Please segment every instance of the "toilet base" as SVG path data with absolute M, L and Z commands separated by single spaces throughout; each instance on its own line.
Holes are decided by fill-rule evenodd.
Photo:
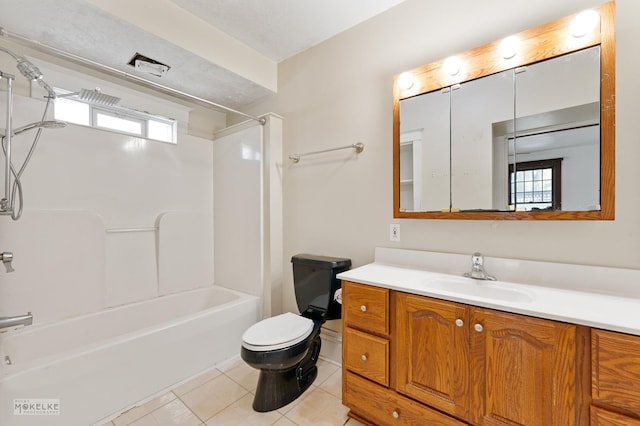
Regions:
M 284 406 L 295 400 L 306 391 L 313 382 L 317 376 L 317 368 L 316 364 L 320 352 L 321 344 L 319 333 L 313 340 L 306 356 L 301 362 L 292 368 L 285 370 L 261 370 L 259 377 L 253 404 L 253 409 L 258 412 L 267 412 L 275 410 Z

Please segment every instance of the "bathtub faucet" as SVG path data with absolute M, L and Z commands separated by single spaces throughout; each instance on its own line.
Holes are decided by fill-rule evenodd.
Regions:
M 4 264 L 7 273 L 15 271 L 11 264 L 13 260 L 13 253 L 11 252 L 4 252 L 0 253 L 0 261 Z
M 21 325 L 25 326 L 32 325 L 33 319 L 31 312 L 29 312 L 25 315 L 21 315 L 12 317 L 0 317 L 0 329 L 15 327 Z
M 486 280 L 495 281 L 496 278 L 486 273 L 484 269 L 484 259 L 481 253 L 476 252 L 472 256 L 472 265 L 471 272 L 465 273 L 463 275 L 470 278 L 482 280 Z

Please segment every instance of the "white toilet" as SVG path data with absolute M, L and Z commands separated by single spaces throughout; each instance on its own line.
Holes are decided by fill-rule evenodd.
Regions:
M 246 330 L 242 337 L 241 358 L 253 367 L 261 370 L 253 404 L 254 411 L 262 412 L 271 411 L 281 407 L 296 399 L 311 385 L 317 374 L 316 363 L 321 349 L 320 327 L 327 320 L 341 318 L 341 305 L 334 300 L 334 293 L 342 286 L 335 275 L 350 268 L 351 259 L 302 254 L 292 257 L 294 284 L 297 304 L 301 314 L 286 313 L 262 320 Z

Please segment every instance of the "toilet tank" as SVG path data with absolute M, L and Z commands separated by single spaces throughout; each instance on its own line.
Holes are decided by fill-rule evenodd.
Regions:
M 334 294 L 341 286 L 340 280 L 335 276 L 351 267 L 351 259 L 331 257 L 308 254 L 297 254 L 292 257 L 294 283 L 294 287 L 298 309 L 303 316 L 322 322 L 328 320 L 341 318 L 341 305 L 334 301 Z

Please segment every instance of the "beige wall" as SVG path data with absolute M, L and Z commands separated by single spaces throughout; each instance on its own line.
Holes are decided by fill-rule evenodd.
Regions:
M 254 106 L 250 112 L 259 114 L 270 110 L 284 116 L 284 248 L 285 270 L 284 309 L 295 309 L 289 260 L 291 255 L 302 252 L 351 257 L 355 267 L 373 260 L 374 246 L 385 246 L 462 253 L 482 252 L 487 255 L 551 261 L 638 268 L 640 264 L 640 121 L 639 116 L 640 86 L 637 82 L 640 59 L 638 54 L 640 3 L 635 0 L 618 0 L 617 5 L 617 95 L 616 220 L 604 222 L 555 222 L 394 220 L 392 210 L 392 79 L 395 74 L 501 38 L 602 3 L 596 0 L 540 0 L 533 2 L 505 0 L 466 0 L 444 1 L 408 0 L 401 5 L 280 64 L 278 94 Z M 320 150 L 363 141 L 366 150 L 356 158 L 345 151 L 304 160 L 297 165 L 285 158 L 289 153 Z M 401 243 L 389 242 L 389 225 L 392 221 L 401 223 Z

